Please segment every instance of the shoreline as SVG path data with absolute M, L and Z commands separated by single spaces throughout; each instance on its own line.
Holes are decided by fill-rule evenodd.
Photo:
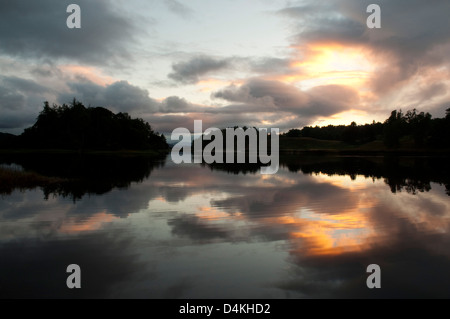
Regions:
M 280 156 L 281 154 L 290 155 L 334 155 L 357 156 L 450 156 L 450 150 L 426 150 L 416 149 L 418 150 L 410 149 L 382 150 L 347 149 L 312 149 L 308 150 L 302 149 L 279 149 Z
M 77 150 L 55 149 L 0 149 L 0 155 L 12 155 L 35 154 L 44 154 L 67 155 L 103 155 L 126 156 L 158 156 L 165 155 L 170 153 L 170 149 L 164 150 Z
M 324 155 L 367 156 L 450 156 L 450 149 L 382 149 L 384 150 L 376 149 L 330 149 L 306 149 L 284 148 L 279 148 L 279 155 Z M 0 155 L 46 154 L 65 155 L 100 155 L 123 156 L 160 156 L 170 154 L 171 149 L 163 150 L 84 150 L 48 149 L 0 149 Z M 249 153 L 247 149 L 245 153 Z

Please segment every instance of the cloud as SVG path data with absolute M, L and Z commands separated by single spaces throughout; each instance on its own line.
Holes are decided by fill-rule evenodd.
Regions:
M 304 92 L 293 86 L 277 81 L 271 81 L 255 78 L 239 86 L 232 85 L 213 93 L 212 98 L 226 100 L 230 104 L 223 106 L 209 106 L 194 104 L 179 96 L 170 96 L 162 100 L 153 99 L 147 90 L 126 81 L 117 81 L 107 84 L 96 83 L 82 75 L 68 73 L 60 68 L 40 68 L 35 71 L 36 80 L 13 77 L 1 77 L 0 82 L 0 94 L 3 98 L 0 106 L 4 111 L 0 117 L 0 123 L 4 129 L 21 128 L 32 125 L 44 101 L 54 101 L 60 104 L 70 103 L 74 97 L 88 106 L 103 106 L 115 112 L 126 112 L 133 116 L 142 118 L 147 121 L 159 132 L 170 132 L 177 127 L 192 127 L 194 120 L 203 120 L 204 127 L 225 127 L 237 125 L 248 125 L 268 128 L 267 121 L 274 123 L 281 129 L 288 129 L 290 125 L 307 124 L 308 120 L 316 116 L 334 114 L 357 103 L 357 94 L 351 89 L 344 86 L 326 86 L 316 87 Z M 45 76 L 45 81 L 37 82 L 43 72 L 52 74 L 51 78 Z M 57 93 L 55 88 L 48 87 L 57 84 L 63 93 Z
M 214 98 L 220 98 L 232 102 L 237 102 L 254 105 L 256 111 L 258 106 L 263 110 L 271 107 L 273 112 L 282 111 L 304 116 L 308 117 L 319 116 L 326 116 L 334 114 L 350 108 L 357 104 L 358 100 L 358 94 L 351 88 L 346 86 L 336 85 L 317 86 L 307 91 L 303 91 L 294 86 L 277 81 L 271 81 L 260 79 L 251 79 L 239 87 L 232 85 L 216 92 L 211 96 Z
M 190 113 L 182 115 L 174 114 L 159 114 L 157 115 L 153 114 L 142 117 L 147 121 L 159 132 L 170 133 L 176 128 L 186 128 L 193 132 L 194 132 L 194 120 L 202 120 L 203 130 L 210 127 L 222 128 L 231 127 L 236 125 L 241 126 L 247 125 L 248 126 L 260 126 L 264 116 L 259 114 L 254 114 L 250 113 L 246 114 L 236 113 L 224 113 L 213 114 L 211 113 Z
M 172 113 L 195 112 L 206 112 L 212 108 L 196 106 L 185 99 L 177 96 L 170 96 L 160 101 L 151 98 L 148 90 L 142 88 L 131 84 L 127 81 L 117 81 L 110 84 L 100 85 L 89 80 L 83 77 L 77 77 L 76 81 L 68 82 L 71 91 L 60 95 L 58 99 L 60 103 L 66 103 L 75 97 L 86 105 L 99 106 L 110 108 L 117 112 L 142 113 Z
M 171 96 L 162 101 L 160 109 L 161 112 L 182 112 L 186 111 L 190 108 L 190 104 L 183 98 L 182 98 L 175 96 Z
M 12 110 L 23 107 L 24 105 L 25 100 L 25 96 L 18 91 L 20 90 L 12 89 L 7 86 L 0 86 L 0 105 L 3 111 Z
M 442 116 L 450 97 L 449 85 L 450 43 L 446 30 L 450 29 L 450 23 L 445 16 L 450 4 L 436 1 L 433 7 L 416 0 L 392 2 L 380 1 L 382 12 L 382 29 L 368 29 L 366 25 L 368 0 L 358 1 L 289 1 L 290 6 L 276 12 L 290 28 L 290 46 L 276 56 L 268 54 L 241 56 L 186 52 L 166 52 L 167 57 L 188 57 L 183 60 L 169 61 L 169 71 L 162 69 L 165 83 L 182 90 L 185 85 L 195 85 L 189 95 L 199 97 L 195 102 L 179 91 L 171 92 L 163 98 L 155 99 L 141 82 L 138 86 L 125 76 L 111 77 L 117 69 L 107 72 L 104 67 L 130 56 L 140 34 L 136 27 L 139 15 L 119 12 L 118 4 L 81 0 L 82 26 L 81 30 L 70 30 L 65 26 L 67 1 L 55 3 L 49 0 L 38 3 L 1 1 L 2 7 L 0 14 L 0 53 L 6 72 L 0 82 L 1 108 L 0 123 L 3 128 L 12 128 L 32 123 L 44 101 L 67 103 L 75 97 L 87 105 L 103 106 L 143 118 L 155 126 L 170 131 L 179 126 L 187 127 L 196 119 L 202 119 L 209 125 L 221 127 L 231 125 L 276 125 L 281 129 L 309 125 L 318 120 L 326 122 L 326 117 L 350 110 L 361 110 L 387 116 L 392 109 L 414 107 L 422 111 L 434 111 L 433 116 Z M 180 1 L 171 0 L 164 3 L 170 11 L 187 18 L 194 12 Z M 35 64 L 26 66 L 8 63 L 13 57 Z M 200 92 L 207 86 L 211 93 L 209 102 Z M 428 23 L 417 23 L 417 21 L 433 21 Z M 31 112 L 25 117 L 25 109 Z M 163 83 L 157 79 L 153 83 Z
M 380 1 L 382 29 L 369 29 L 366 25 L 367 16 L 366 7 L 373 2 L 369 0 L 360 1 L 358 0 L 344 1 L 333 0 L 316 2 L 309 1 L 298 6 L 292 6 L 279 11 L 280 15 L 296 20 L 293 30 L 296 34 L 292 38 L 293 44 L 302 50 L 308 45 L 316 43 L 338 43 L 350 46 L 365 47 L 371 61 L 377 67 L 371 80 L 371 86 L 377 94 L 384 94 L 408 83 L 412 78 L 421 74 L 426 68 L 449 64 L 450 60 L 447 49 L 443 49 L 449 42 L 448 34 L 444 30 L 450 29 L 450 21 L 446 18 L 446 14 L 450 9 L 450 3 L 443 1 L 435 1 L 430 5 L 418 0 L 408 1 L 404 0 L 396 1 Z M 419 21 L 434 21 L 427 23 L 419 23 Z
M 252 72 L 264 74 L 273 74 L 271 73 L 280 74 L 291 74 L 290 65 L 291 61 L 287 58 L 267 57 L 261 57 L 259 58 L 249 58 L 247 59 L 250 66 Z
M 167 1 L 163 1 L 170 11 L 179 16 L 183 18 L 191 18 L 193 13 L 193 10 L 184 4 L 183 4 L 176 0 L 165 0 Z
M 179 62 L 172 65 L 173 72 L 168 75 L 168 77 L 178 82 L 186 84 L 191 84 L 195 83 L 199 81 L 201 77 L 214 71 L 217 71 L 225 68 L 229 65 L 230 61 L 227 59 L 218 59 L 203 55 L 194 57 L 184 62 Z
M 0 117 L 0 130 L 7 131 L 13 133 L 19 133 L 19 130 L 33 121 L 34 121 L 38 114 L 38 108 L 46 98 L 46 94 L 50 90 L 32 80 L 11 76 L 0 76 L 0 108 L 1 112 Z
M 1 81 L 10 87 L 14 88 L 22 92 L 29 93 L 40 93 L 49 91 L 49 89 L 39 84 L 32 80 L 20 78 L 15 76 L 0 76 Z
M 59 98 L 60 103 L 67 103 L 75 97 L 86 105 L 97 106 L 101 106 L 112 109 L 117 112 L 137 113 L 144 112 L 153 112 L 157 110 L 159 106 L 159 102 L 149 97 L 149 92 L 146 90 L 133 85 L 125 81 L 118 81 L 106 86 L 102 86 L 94 83 L 86 79 L 81 78 L 80 81 L 68 83 L 68 84 L 72 92 L 61 94 Z
M 14 1 L 0 0 L 0 37 L 1 41 L 0 52 L 14 57 L 48 59 L 69 59 L 90 64 L 119 64 L 120 59 L 131 58 L 127 48 L 134 44 L 136 30 L 130 19 L 119 13 L 112 2 L 80 0 L 76 2 L 81 8 L 81 29 L 69 29 L 66 25 L 66 20 L 69 14 L 65 11 L 72 2 L 68 0 L 59 1 L 45 0 L 39 2 L 20 0 Z
M 435 97 L 444 96 L 446 95 L 448 91 L 447 86 L 443 83 L 429 83 L 431 84 L 427 85 L 419 91 L 417 93 L 414 98 L 419 102 L 425 102 L 429 101 Z
M 291 61 L 289 58 L 267 57 L 268 56 L 258 57 L 253 56 L 241 57 L 237 56 L 220 58 L 206 55 L 197 55 L 185 61 L 176 63 L 172 65 L 173 72 L 168 75 L 169 78 L 183 84 L 194 84 L 210 76 L 214 75 L 214 72 L 225 71 L 241 72 L 244 71 L 250 74 L 258 75 L 266 75 L 275 74 L 280 75 L 291 74 L 290 65 Z

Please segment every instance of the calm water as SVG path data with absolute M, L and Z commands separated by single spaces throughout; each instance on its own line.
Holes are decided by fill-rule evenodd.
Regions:
M 174 165 L 169 158 L 157 161 L 140 158 L 76 158 L 70 157 L 2 158 L 3 165 L 71 179 L 65 184 L 25 190 L 15 190 L 0 195 L 0 298 L 68 298 L 351 298 L 450 297 L 450 204 L 447 159 L 403 158 L 291 158 L 282 160 L 282 166 L 276 175 L 260 175 L 257 167 L 212 167 L 195 164 Z M 66 287 L 66 266 L 77 263 L 81 268 L 82 289 L 71 290 Z M 370 263 L 381 266 L 381 289 L 368 289 L 366 268 Z

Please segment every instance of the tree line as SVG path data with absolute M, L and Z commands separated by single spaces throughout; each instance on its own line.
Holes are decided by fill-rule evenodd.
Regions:
M 431 113 L 418 112 L 415 108 L 404 113 L 400 110 L 396 110 L 392 111 L 390 117 L 382 123 L 373 121 L 371 124 L 357 125 L 354 121 L 349 125 L 330 125 L 322 127 L 316 126 L 306 126 L 301 129 L 291 129 L 281 137 L 306 137 L 324 140 L 332 140 L 341 141 L 352 144 L 363 144 L 377 140 L 382 140 L 385 146 L 389 148 L 396 148 L 400 146 L 402 140 L 409 140 L 413 142 L 416 147 L 450 147 L 450 108 L 447 108 L 445 118 L 432 118 Z
M 156 132 L 151 128 L 150 124 L 139 118 L 133 119 L 126 113 L 114 113 L 104 107 L 86 107 L 75 98 L 71 104 L 55 105 L 51 106 L 46 102 L 34 125 L 24 130 L 22 134 L 15 139 L 14 146 L 27 148 L 50 149 L 91 150 L 154 150 L 167 149 L 168 145 L 164 136 Z

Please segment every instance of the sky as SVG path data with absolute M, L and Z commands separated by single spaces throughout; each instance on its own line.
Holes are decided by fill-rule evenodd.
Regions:
M 349 124 L 353 121 L 362 124 L 385 120 L 393 109 L 428 111 L 435 117 L 443 117 L 450 104 L 449 78 L 450 62 L 450 1 L 442 0 L 305 0 L 299 1 L 243 0 L 113 0 L 66 0 L 16 1 L 0 0 L 0 131 L 18 134 L 34 123 L 45 101 L 54 104 L 70 103 L 75 98 L 88 106 L 103 106 L 115 112 L 125 112 L 148 121 L 156 131 L 170 134 L 175 128 L 184 127 L 192 131 L 194 120 L 203 120 L 203 128 L 241 125 L 279 128 L 281 132 L 307 125 Z M 81 7 L 81 29 L 69 29 L 65 23 L 69 15 L 65 10 L 73 2 Z M 368 29 L 366 22 L 370 14 L 365 11 L 372 2 L 381 7 L 381 28 Z

